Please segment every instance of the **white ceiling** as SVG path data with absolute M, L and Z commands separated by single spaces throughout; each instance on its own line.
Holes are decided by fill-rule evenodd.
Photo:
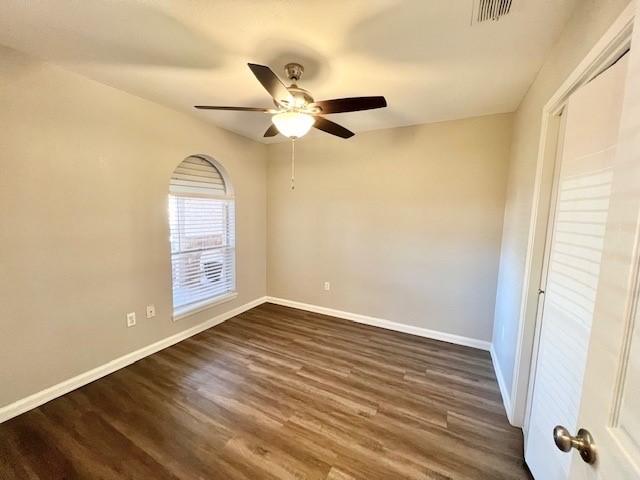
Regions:
M 329 116 L 355 132 L 514 111 L 540 68 L 546 53 L 559 35 L 577 0 L 515 0 L 512 13 L 499 21 L 471 25 L 472 0 L 54 0 L 1 0 L 0 5 L 0 43 L 21 50 L 123 90 L 209 120 L 222 127 L 260 141 L 270 119 L 259 113 L 219 112 L 195 112 L 191 107 L 196 104 L 254 106 L 272 106 L 270 99 L 245 64 L 251 62 L 269 65 L 279 76 L 286 62 L 298 61 L 307 69 L 299 85 L 311 91 L 316 100 L 348 96 L 385 95 L 390 106 L 386 109 Z

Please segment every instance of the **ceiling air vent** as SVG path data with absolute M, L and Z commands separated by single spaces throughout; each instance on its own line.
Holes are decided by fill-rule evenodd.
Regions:
M 476 10 L 473 16 L 476 23 L 479 23 L 491 20 L 496 21 L 510 12 L 513 0 L 477 0 L 475 3 Z

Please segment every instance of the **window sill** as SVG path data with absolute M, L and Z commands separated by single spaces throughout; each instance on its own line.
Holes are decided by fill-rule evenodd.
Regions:
M 174 322 L 197 313 L 213 307 L 217 305 L 231 301 L 237 297 L 238 293 L 234 291 L 217 297 L 212 299 L 186 306 L 174 312 L 172 318 Z

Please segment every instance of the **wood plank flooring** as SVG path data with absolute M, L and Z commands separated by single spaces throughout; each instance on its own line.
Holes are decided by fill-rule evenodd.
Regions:
M 429 479 L 530 479 L 522 466 L 522 433 L 507 423 L 489 356 L 486 352 L 361 325 L 339 319 L 270 304 L 268 303 L 0 425 L 0 479 L 235 479 L 350 480 Z

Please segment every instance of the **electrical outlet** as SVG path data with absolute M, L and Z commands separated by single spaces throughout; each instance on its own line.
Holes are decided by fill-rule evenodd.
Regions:
M 155 317 L 156 313 L 155 311 L 155 307 L 152 303 L 151 305 L 147 305 L 146 310 L 146 316 L 147 318 L 151 318 Z
M 330 291 L 330 282 L 326 281 L 324 283 L 324 290 L 326 291 Z
M 127 327 L 132 327 L 136 325 L 136 316 L 135 312 L 129 312 L 131 313 L 127 313 L 126 317 L 127 323 Z

